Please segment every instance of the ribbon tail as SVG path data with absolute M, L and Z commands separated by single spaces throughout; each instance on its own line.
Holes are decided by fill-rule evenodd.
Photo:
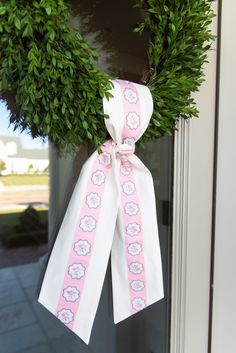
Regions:
M 164 297 L 163 287 L 163 280 L 162 265 L 159 241 L 153 180 L 150 172 L 135 154 L 130 159 L 132 167 L 132 172 L 127 176 L 120 174 L 120 205 L 111 256 L 113 292 L 114 318 L 114 322 L 117 323 L 134 314 Z M 134 186 L 132 190 L 132 182 Z
M 73 193 L 55 243 L 52 251 L 44 277 L 38 299 L 38 301 L 61 321 L 87 344 L 89 343 L 91 332 L 99 301 L 105 276 L 111 250 L 118 209 L 116 183 L 113 169 L 100 164 L 97 152 L 95 152 L 85 164 L 82 169 L 81 173 Z M 101 185 L 101 175 L 105 175 L 105 179 Z M 96 182 L 96 186 L 91 184 L 91 180 Z M 100 204 L 95 208 L 96 204 L 99 200 Z M 92 229 L 95 223 L 97 229 Z M 81 238 L 83 247 L 80 246 Z M 88 223 L 91 219 L 95 221 Z M 107 146 L 107 151 L 111 150 Z
M 83 295 L 81 298 L 81 304 L 79 307 L 75 324 L 75 331 L 85 343 L 89 343 L 91 332 L 100 298 L 104 281 L 108 263 L 112 246 L 114 232 L 117 216 L 118 209 L 117 198 L 117 191 L 115 187 L 114 176 L 114 170 L 112 168 L 106 181 L 106 185 L 103 197 L 96 238 L 93 244 L 92 254 L 89 267 L 88 268 L 85 285 L 83 291 Z

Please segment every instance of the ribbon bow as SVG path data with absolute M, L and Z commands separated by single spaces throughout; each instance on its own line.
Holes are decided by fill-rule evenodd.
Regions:
M 145 308 L 163 297 L 163 287 L 162 268 L 157 225 L 155 200 L 152 176 L 149 171 L 135 154 L 135 143 L 146 130 L 152 113 L 153 103 L 149 89 L 145 86 L 125 81 L 115 80 L 111 92 L 114 97 L 108 100 L 104 97 L 103 102 L 104 112 L 110 117 L 104 121 L 112 139 L 102 146 L 102 153 L 94 152 L 84 165 L 74 190 L 62 223 L 47 266 L 40 291 L 38 301 L 84 341 L 88 344 L 103 284 L 110 253 L 111 257 L 114 323 L 117 323 Z

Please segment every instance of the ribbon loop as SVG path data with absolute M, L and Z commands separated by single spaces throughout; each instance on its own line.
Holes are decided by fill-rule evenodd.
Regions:
M 135 143 L 145 131 L 152 113 L 152 98 L 149 89 L 145 86 L 119 80 L 113 81 L 114 87 L 111 92 L 114 98 L 108 100 L 104 97 L 103 102 L 104 113 L 110 116 L 104 120 L 112 139 L 108 141 L 102 146 L 102 153 L 94 152 L 83 167 L 62 223 L 47 266 L 38 300 L 43 305 L 71 330 L 88 344 L 101 293 L 110 253 L 111 257 L 114 322 L 119 322 L 143 309 L 163 297 L 163 287 L 161 257 L 159 244 L 154 191 L 151 174 L 135 154 Z

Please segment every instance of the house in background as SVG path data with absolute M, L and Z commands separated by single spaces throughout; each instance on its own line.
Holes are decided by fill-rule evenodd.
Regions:
M 0 160 L 4 162 L 5 166 L 4 170 L 0 171 L 1 175 L 17 174 L 34 173 L 41 173 L 46 171 L 48 167 L 49 162 L 48 153 L 48 149 L 24 149 L 21 144 L 20 138 L 12 136 L 0 136 Z

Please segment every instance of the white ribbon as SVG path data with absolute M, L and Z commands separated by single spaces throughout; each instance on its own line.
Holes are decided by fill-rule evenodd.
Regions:
M 164 297 L 163 288 L 162 268 L 156 214 L 155 197 L 152 177 L 149 171 L 135 154 L 135 143 L 145 131 L 152 115 L 153 103 L 149 89 L 145 86 L 125 81 L 115 80 L 111 91 L 113 98 L 103 100 L 104 112 L 110 117 L 104 121 L 112 138 L 103 145 L 101 154 L 94 152 L 84 165 L 74 190 L 51 254 L 43 280 L 38 300 L 43 305 L 70 329 L 88 344 L 102 288 L 110 254 L 111 258 L 114 322 L 118 323 Z

